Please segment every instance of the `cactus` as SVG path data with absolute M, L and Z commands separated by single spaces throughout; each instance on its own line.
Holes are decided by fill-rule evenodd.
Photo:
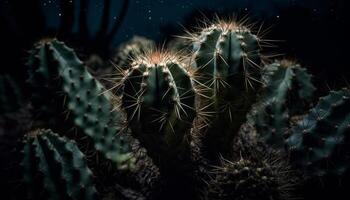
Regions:
M 299 196 L 304 197 L 306 192 L 294 187 L 297 180 L 303 178 L 301 187 L 306 186 L 316 177 L 330 185 L 331 178 L 346 177 L 350 164 L 349 138 L 350 128 L 350 89 L 332 92 L 327 97 L 322 97 L 317 105 L 305 114 L 312 101 L 315 88 L 311 82 L 311 76 L 299 65 L 288 60 L 277 61 L 263 67 L 261 48 L 265 41 L 256 36 L 244 23 L 220 20 L 191 35 L 191 41 L 184 41 L 185 37 L 173 42 L 173 51 L 152 49 L 153 42 L 136 39 L 120 47 L 116 62 L 117 78 L 108 80 L 111 88 L 107 90 L 89 72 L 73 51 L 55 39 L 42 39 L 31 52 L 29 59 L 29 92 L 32 96 L 25 110 L 33 112 L 24 119 L 13 113 L 0 116 L 0 123 L 11 128 L 0 128 L 8 133 L 16 132 L 15 136 L 34 130 L 26 135 L 23 151 L 22 168 L 29 198 L 72 199 L 120 198 L 125 199 L 202 199 L 283 200 Z M 3 85 L 4 79 L 0 79 L 0 90 L 4 88 L 11 94 L 2 96 L 1 102 L 14 92 Z M 192 53 L 187 47 L 183 52 L 177 49 L 185 46 L 191 44 Z M 2 160 L 14 157 L 0 153 Z M 113 161 L 116 167 L 104 159 L 100 154 Z M 49 130 L 67 134 L 61 137 Z M 88 159 L 84 158 L 78 147 L 82 149 Z M 4 180 L 10 179 L 11 174 L 20 174 L 13 171 Z M 91 183 L 94 179 L 99 194 Z M 64 137 L 77 140 L 76 144 Z M 191 55 L 180 56 L 184 51 Z M 294 191 L 303 194 L 294 196 Z M 1 180 L 1 185 L 8 185 Z M 115 74 L 105 74 L 109 77 Z
M 267 143 L 277 148 L 283 147 L 286 135 L 289 125 L 290 118 L 295 115 L 300 114 L 307 106 L 311 101 L 315 88 L 311 82 L 311 77 L 304 68 L 294 62 L 286 60 L 281 60 L 265 66 L 263 74 L 263 80 L 265 84 L 264 90 L 260 96 L 258 102 L 254 107 L 252 115 L 253 120 L 258 132 Z
M 67 110 L 71 113 L 69 116 L 74 125 L 82 130 L 84 134 L 90 137 L 94 143 L 95 148 L 102 153 L 109 159 L 115 162 L 119 168 L 129 167 L 132 163 L 131 154 L 130 155 L 128 144 L 124 142 L 125 138 L 118 133 L 122 132 L 121 126 L 115 126 L 116 123 L 122 124 L 122 115 L 114 110 L 110 101 L 111 97 L 108 92 L 104 92 L 102 86 L 87 70 L 71 49 L 65 46 L 63 43 L 54 39 L 52 40 L 44 40 L 37 44 L 28 63 L 31 68 L 29 82 L 34 90 L 33 95 L 32 102 L 37 111 L 47 119 L 51 116 L 55 116 L 56 114 Z M 57 100 L 58 93 L 63 94 L 63 109 L 60 101 L 54 110 L 53 108 Z
M 193 180 L 194 172 L 191 155 L 191 137 L 190 133 L 195 114 L 195 94 L 191 79 L 181 59 L 171 53 L 160 50 L 153 50 L 134 60 L 122 82 L 123 84 L 122 102 L 121 107 L 127 112 L 127 120 L 133 136 L 137 138 L 142 146 L 146 149 L 148 154 L 159 168 L 161 175 L 165 182 L 163 183 L 162 192 L 180 196 L 186 194 L 191 198 L 194 190 L 189 189 L 194 187 Z M 183 192 L 174 192 L 174 187 Z M 172 198 L 176 199 L 174 195 Z
M 146 52 L 147 52 L 155 47 L 155 45 L 154 41 L 148 39 L 143 37 L 138 36 L 134 36 L 132 39 L 122 44 L 118 47 L 116 55 L 114 56 L 113 60 L 114 64 L 123 70 L 127 70 L 133 60 L 137 57 L 144 54 Z
M 208 125 L 203 142 L 203 147 L 209 156 L 209 158 L 218 158 L 219 153 L 225 156 L 229 155 L 233 139 L 240 126 L 246 119 L 246 114 L 255 100 L 256 92 L 260 85 L 261 80 L 260 63 L 261 63 L 260 54 L 259 39 L 246 27 L 234 21 L 230 22 L 221 21 L 204 29 L 197 35 L 193 39 L 193 47 L 195 63 L 194 72 L 198 90 L 201 96 L 199 104 L 199 114 L 203 119 L 199 124 Z
M 132 67 L 124 78 L 123 83 L 122 107 L 126 110 L 128 122 L 133 134 L 147 150 L 155 162 L 161 161 L 169 167 L 169 162 L 174 162 L 175 157 L 190 156 L 189 147 L 189 135 L 192 122 L 195 116 L 194 105 L 195 94 L 190 77 L 181 61 L 176 56 L 166 52 L 154 51 L 138 58 L 132 63 Z
M 350 143 L 350 112 L 350 89 L 344 89 L 339 91 L 331 91 L 329 95 L 321 98 L 316 106 L 302 119 L 292 128 L 290 137 L 286 140 L 286 144 L 291 156 L 291 162 L 297 166 L 307 171 L 307 174 L 314 176 L 337 175 L 342 175 L 349 169 L 350 163 L 350 151 L 349 147 Z
M 57 135 L 50 130 L 39 129 L 28 133 L 25 142 L 23 149 L 23 159 L 21 164 L 23 168 L 23 179 L 25 184 L 27 182 L 29 198 L 38 199 L 36 198 L 63 199 L 81 199 L 92 200 L 97 198 L 97 192 L 93 184 L 92 172 L 90 170 L 87 166 L 83 153 L 78 149 L 75 143 Z M 43 188 L 46 192 L 39 192 Z M 40 187 L 40 190 L 35 190 L 36 187 Z M 38 195 L 48 195 L 48 197 Z M 39 182 L 43 185 L 38 185 Z
M 13 79 L 8 75 L 0 75 L 0 114 L 9 112 L 14 111 L 19 108 L 23 102 L 22 92 L 21 91 L 19 87 Z
M 209 185 L 209 199 L 231 200 L 232 199 L 244 200 L 253 199 L 268 200 L 272 199 L 277 200 L 283 200 L 291 198 L 294 181 L 290 176 L 291 174 L 290 170 L 287 164 L 278 160 L 279 158 L 260 159 L 242 158 L 236 161 L 231 161 L 223 159 L 221 161 L 221 165 L 212 170 L 213 178 Z

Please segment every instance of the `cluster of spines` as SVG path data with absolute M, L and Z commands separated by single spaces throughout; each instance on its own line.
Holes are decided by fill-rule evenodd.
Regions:
M 267 143 L 277 148 L 283 147 L 284 141 L 289 125 L 290 118 L 298 114 L 302 114 L 302 112 L 311 102 L 315 88 L 311 81 L 311 76 L 307 73 L 306 69 L 301 67 L 300 65 L 288 60 L 283 60 L 281 61 L 276 61 L 273 63 L 265 66 L 263 72 L 264 89 L 257 103 L 254 107 L 252 115 L 254 123 L 259 133 Z
M 197 85 L 197 89 L 201 95 L 198 104 L 199 116 L 204 116 L 202 121 L 203 127 L 208 126 L 207 133 L 203 141 L 203 147 L 208 148 L 208 152 L 212 152 L 217 155 L 227 153 L 232 145 L 232 141 L 241 124 L 246 120 L 245 116 L 248 111 L 255 100 L 255 94 L 261 84 L 261 60 L 260 53 L 259 38 L 255 35 L 246 27 L 234 21 L 220 21 L 204 29 L 198 34 L 192 37 L 193 53 L 195 63 L 193 72 Z
M 349 159 L 350 153 L 349 145 L 350 123 L 350 115 L 349 111 L 350 107 L 350 93 L 349 89 L 345 89 L 338 91 L 331 91 L 329 95 L 320 98 L 319 103 L 291 129 L 291 135 L 286 141 L 287 148 L 291 156 L 291 162 L 297 166 L 302 167 L 310 175 L 322 176 L 331 175 L 342 175 L 349 169 L 350 163 Z
M 129 125 L 135 137 L 137 137 L 147 150 L 155 162 L 160 159 L 169 159 L 160 155 L 167 154 L 173 156 L 178 156 L 182 150 L 189 154 L 187 141 L 192 122 L 195 116 L 194 105 L 195 94 L 190 77 L 184 65 L 178 57 L 168 52 L 164 52 L 161 50 L 155 50 L 144 54 L 133 61 L 132 65 L 124 78 L 122 82 L 123 89 L 122 102 L 122 107 L 126 111 Z
M 58 114 L 57 111 L 49 111 L 51 103 L 46 101 L 53 101 L 47 98 L 56 98 L 58 93 L 64 94 L 64 108 L 59 108 L 59 112 L 69 111 L 69 116 L 73 123 L 78 127 L 93 140 L 96 149 L 101 152 L 109 159 L 115 161 L 120 168 L 127 167 L 131 164 L 131 156 L 128 145 L 124 140 L 123 136 L 118 133 L 122 133 L 122 128 L 114 125 L 122 120 L 121 114 L 114 110 L 110 101 L 111 96 L 108 92 L 104 91 L 102 86 L 87 70 L 75 54 L 72 49 L 66 47 L 63 43 L 53 39 L 39 43 L 33 52 L 29 63 L 31 68 L 29 81 L 34 89 L 33 99 L 32 102 L 37 105 L 39 100 L 40 105 L 49 107 L 47 110 L 37 106 L 37 109 L 44 113 L 52 112 Z M 51 96 L 45 96 L 48 92 Z
M 74 142 L 59 136 L 50 130 L 39 129 L 28 133 L 25 140 L 23 150 L 23 159 L 21 165 L 23 168 L 23 180 L 28 190 L 28 195 L 29 199 L 47 198 L 52 199 L 88 199 L 92 200 L 97 198 L 97 192 L 93 184 L 93 175 L 87 165 L 83 154 Z
M 250 199 L 279 199 L 284 200 L 291 197 L 294 184 L 295 181 L 290 178 L 291 173 L 288 165 L 278 158 L 268 158 L 265 154 L 266 158 L 253 159 L 247 158 L 241 158 L 236 161 L 232 161 L 221 159 L 221 165 L 216 167 L 211 172 L 212 179 L 209 183 L 209 198 L 212 199 L 228 200 L 235 199 L 243 200 Z

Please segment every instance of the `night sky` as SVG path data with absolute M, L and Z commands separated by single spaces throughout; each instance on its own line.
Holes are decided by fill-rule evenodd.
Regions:
M 1 71 L 17 76 L 19 71 L 23 72 L 21 77 L 25 76 L 24 70 L 20 69 L 23 65 L 23 60 L 17 58 L 25 58 L 27 51 L 32 47 L 33 43 L 44 37 L 56 37 L 75 49 L 83 59 L 93 54 L 101 55 L 105 60 L 110 59 L 118 45 L 136 35 L 150 38 L 161 44 L 172 39 L 174 35 L 184 34 L 183 27 L 190 29 L 199 24 L 197 19 L 201 19 L 205 16 L 211 18 L 215 13 L 226 18 L 235 14 L 239 17 L 248 16 L 252 22 L 257 22 L 258 26 L 263 23 L 264 29 L 270 29 L 267 39 L 280 40 L 276 51 L 285 55 L 284 57 L 295 59 L 304 66 L 307 66 L 311 73 L 315 75 L 315 80 L 321 84 L 333 87 L 332 83 L 336 82 L 344 86 L 344 80 L 349 80 L 350 74 L 346 60 L 348 48 L 344 41 L 350 34 L 347 29 L 349 9 L 345 7 L 345 0 L 130 0 L 123 18 L 119 19 L 124 0 L 111 0 L 109 21 L 106 25 L 110 31 L 114 25 L 120 23 L 115 34 L 107 36 L 95 34 L 101 25 L 101 19 L 103 15 L 104 3 L 109 1 L 99 0 L 88 0 L 87 21 L 86 26 L 88 30 L 82 31 L 78 16 L 81 11 L 80 0 L 70 0 L 74 8 L 72 18 L 67 20 L 73 22 L 72 30 L 62 30 L 62 22 L 66 15 L 62 11 L 59 0 L 0 0 L 0 21 L 4 28 L 5 37 L 0 37 L 1 44 L 6 47 L 5 54 L 0 54 L 7 64 L 16 61 L 11 65 L 16 67 L 0 67 Z
M 214 12 L 220 12 L 227 9 L 238 10 L 243 10 L 248 12 L 252 16 L 268 18 L 279 18 L 279 10 L 292 5 L 298 5 L 311 9 L 316 18 L 324 15 L 330 12 L 334 12 L 332 1 L 322 0 L 131 0 L 127 14 L 118 33 L 115 38 L 115 44 L 123 41 L 135 35 L 142 35 L 157 40 L 162 36 L 161 27 L 168 25 L 178 26 L 184 23 L 184 17 L 188 15 L 193 11 L 210 10 Z M 42 0 L 42 8 L 48 20 L 47 22 L 50 27 L 57 27 L 59 24 L 59 20 L 62 15 L 59 9 L 58 0 Z M 97 30 L 103 10 L 103 0 L 90 0 L 90 4 L 88 13 L 89 29 L 92 35 Z M 120 11 L 121 0 L 112 0 L 112 4 L 110 7 L 111 13 L 110 17 L 111 21 L 119 19 L 117 17 Z M 77 8 L 79 8 L 79 1 L 71 1 L 75 3 Z

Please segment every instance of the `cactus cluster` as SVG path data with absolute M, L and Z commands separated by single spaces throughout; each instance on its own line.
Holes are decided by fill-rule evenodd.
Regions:
M 182 62 L 175 56 L 170 53 L 156 51 L 135 60 L 132 64 L 123 81 L 123 85 L 122 108 L 124 108 L 127 114 L 128 122 L 133 134 L 144 146 L 153 159 L 157 162 L 159 157 L 166 158 L 168 162 L 173 162 L 175 157 L 179 157 L 189 155 L 189 142 L 191 124 L 195 116 L 195 94 L 191 79 Z
M 110 78 L 114 85 L 108 89 L 94 77 L 72 49 L 56 39 L 44 39 L 37 43 L 31 52 L 28 61 L 28 84 L 31 96 L 28 100 L 26 110 L 31 113 L 32 121 L 26 128 L 21 149 L 21 170 L 25 199 L 110 199 L 196 199 L 287 200 L 301 196 L 295 188 L 296 183 L 302 184 L 315 177 L 325 181 L 324 176 L 342 177 L 349 171 L 350 95 L 349 89 L 331 91 L 329 95 L 321 98 L 316 106 L 312 108 L 315 88 L 307 71 L 295 62 L 284 60 L 264 63 L 261 47 L 263 40 L 246 25 L 232 20 L 219 20 L 181 39 L 184 46 L 190 44 L 185 51 L 191 54 L 182 56 L 183 51 L 154 48 L 153 42 L 135 39 L 120 47 L 116 62 L 116 78 Z M 1 97 L 1 102 L 12 103 L 7 98 L 14 96 L 8 88 L 16 88 L 7 80 L 0 78 L 0 89 L 7 91 L 5 98 Z M 190 37 L 189 41 L 182 40 Z
M 66 47 L 63 43 L 56 40 L 49 39 L 40 41 L 32 53 L 28 62 L 31 72 L 29 82 L 33 89 L 32 103 L 36 108 L 37 115 L 47 117 L 61 112 L 68 112 L 72 122 L 85 134 L 91 138 L 97 150 L 102 152 L 107 158 L 115 161 L 118 167 L 122 167 L 130 161 L 130 156 L 127 144 L 123 144 L 123 136 L 115 136 L 123 131 L 123 127 L 114 125 L 118 123 L 121 124 L 121 114 L 113 110 L 110 93 L 104 91 L 102 85 L 94 79 L 75 54 L 72 49 Z M 57 93 L 61 93 L 61 97 L 65 101 L 57 103 Z M 56 108 L 51 105 L 56 104 Z

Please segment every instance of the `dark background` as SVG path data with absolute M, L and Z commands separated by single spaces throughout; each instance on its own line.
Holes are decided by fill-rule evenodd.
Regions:
M 307 67 L 315 76 L 314 80 L 321 89 L 334 88 L 346 85 L 349 75 L 347 57 L 348 47 L 346 43 L 348 34 L 345 27 L 349 13 L 344 0 L 221 0 L 60 0 L 1 0 L 0 11 L 1 32 L 0 42 L 2 49 L 1 58 L 2 62 L 0 72 L 10 74 L 15 77 L 19 77 L 19 81 L 25 80 L 26 72 L 24 63 L 28 51 L 34 42 L 44 37 L 57 37 L 75 48 L 81 57 L 97 54 L 106 59 L 110 58 L 118 44 L 129 39 L 135 35 L 145 36 L 162 43 L 171 39 L 173 35 L 183 34 L 182 26 L 191 29 L 198 24 L 198 19 L 210 18 L 215 14 L 226 17 L 232 16 L 234 12 L 239 17 L 249 16 L 251 22 L 257 22 L 258 26 L 263 23 L 263 29 L 270 29 L 266 38 L 281 41 L 275 43 L 280 47 L 270 51 L 284 54 L 283 57 L 295 59 Z

